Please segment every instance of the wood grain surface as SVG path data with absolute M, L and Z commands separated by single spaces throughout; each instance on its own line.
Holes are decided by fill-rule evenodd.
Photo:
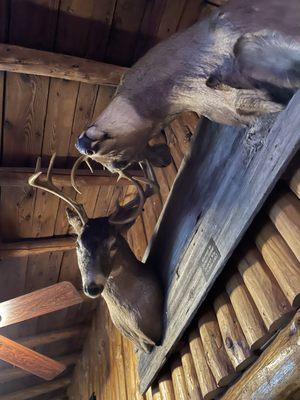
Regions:
M 1 335 L 0 336 L 0 358 L 5 361 L 24 370 L 42 378 L 46 380 L 51 380 L 53 379 L 64 371 L 66 367 L 63 363 L 58 362 L 19 344 Z
M 127 70 L 127 68 L 72 56 L 43 51 L 5 44 L 0 44 L 0 71 L 5 71 L 36 75 L 88 83 L 92 84 L 111 85 L 118 85 L 122 76 Z
M 80 295 L 71 283 L 67 282 L 63 282 L 38 290 L 34 292 L 0 303 L 0 327 L 2 327 L 40 316 L 45 314 L 63 309 L 82 302 L 83 301 Z

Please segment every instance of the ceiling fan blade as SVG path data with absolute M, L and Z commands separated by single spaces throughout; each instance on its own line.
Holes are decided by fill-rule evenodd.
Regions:
M 0 327 L 6 326 L 56 311 L 81 303 L 83 299 L 73 285 L 69 282 L 62 282 L 57 284 L 50 286 L 16 298 L 0 303 Z
M 65 365 L 52 359 L 47 357 L 13 341 L 1 335 L 0 336 L 0 359 L 31 373 L 37 376 L 46 380 L 51 380 L 62 373 L 66 369 Z

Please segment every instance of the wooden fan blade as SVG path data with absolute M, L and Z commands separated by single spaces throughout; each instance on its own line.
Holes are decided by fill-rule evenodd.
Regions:
M 0 303 L 0 327 L 2 327 L 27 320 L 36 317 L 72 306 L 80 303 L 83 301 L 80 295 L 73 285 L 69 282 L 62 282 L 43 289 Z
M 0 359 L 31 373 L 37 376 L 46 380 L 51 380 L 60 374 L 66 369 L 65 365 L 43 355 L 34 351 L 7 338 L 1 335 L 0 336 Z

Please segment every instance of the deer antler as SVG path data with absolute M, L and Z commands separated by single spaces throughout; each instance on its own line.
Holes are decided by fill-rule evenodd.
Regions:
M 83 224 L 84 224 L 89 220 L 82 204 L 80 204 L 72 199 L 72 198 L 65 194 L 58 188 L 53 184 L 52 177 L 52 171 L 56 155 L 55 152 L 51 158 L 47 172 L 46 180 L 41 180 L 40 178 L 43 173 L 41 169 L 41 157 L 37 158 L 35 173 L 29 177 L 28 182 L 30 186 L 38 188 L 46 191 L 58 197 L 67 203 L 78 215 Z
M 84 162 L 87 164 L 91 172 L 93 173 L 93 170 L 89 162 L 89 158 L 87 155 L 83 155 L 79 157 L 78 157 L 73 166 L 71 172 L 71 182 L 72 186 L 75 190 L 77 193 L 81 194 L 81 193 L 77 186 L 75 181 L 76 175 L 77 170 L 80 164 Z
M 118 175 L 118 180 L 122 178 L 129 180 L 137 189 L 137 193 L 136 197 L 124 206 L 121 206 L 118 202 L 115 211 L 109 218 L 109 221 L 114 224 L 122 225 L 123 224 L 128 224 L 134 221 L 142 211 L 145 203 L 146 199 L 158 191 L 159 187 L 155 177 L 155 175 L 150 163 L 146 159 L 145 164 L 139 163 L 146 177 L 139 177 L 131 176 L 127 173 L 121 170 L 115 170 Z M 89 156 L 83 155 L 76 160 L 72 168 L 71 175 L 71 182 L 74 189 L 80 193 L 75 181 L 77 169 L 82 162 L 86 162 L 92 171 L 88 161 Z M 144 192 L 141 183 L 147 184 Z M 127 215 L 131 211 L 130 217 Z
M 145 174 L 145 177 L 131 177 L 122 171 L 119 171 L 119 177 L 125 178 L 129 180 L 136 186 L 137 190 L 137 194 L 134 199 L 129 202 L 123 206 L 117 203 L 116 210 L 109 218 L 110 222 L 117 225 L 128 224 L 134 221 L 139 215 L 142 211 L 147 198 L 151 196 L 159 191 L 159 186 L 156 179 L 154 172 L 150 163 L 146 159 L 145 163 L 147 168 L 145 168 L 142 162 L 140 165 Z M 146 188 L 144 191 L 139 182 L 146 183 Z M 126 215 L 130 211 L 132 211 L 130 215 Z M 125 217 L 122 217 L 122 214 L 125 215 Z

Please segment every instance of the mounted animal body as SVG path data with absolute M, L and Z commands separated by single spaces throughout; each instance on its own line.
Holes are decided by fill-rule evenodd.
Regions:
M 159 133 L 161 129 L 179 114 L 185 111 L 193 111 L 219 123 L 231 125 L 251 125 L 260 115 L 281 111 L 300 84 L 300 7 L 299 0 L 290 0 L 286 2 L 279 0 L 233 0 L 227 5 L 222 7 L 209 18 L 194 25 L 184 32 L 175 35 L 154 47 L 129 70 L 111 103 L 87 130 L 80 135 L 77 144 L 78 150 L 106 166 L 111 170 L 122 169 L 130 163 L 147 158 L 156 166 L 164 166 L 171 160 L 165 147 L 150 147 L 148 143 L 149 139 Z
M 84 291 L 87 296 L 94 298 L 101 294 L 107 305 L 113 322 L 123 335 L 131 339 L 138 348 L 148 352 L 150 347 L 159 342 L 162 332 L 162 319 L 163 297 L 162 290 L 150 266 L 142 263 L 136 258 L 123 236 L 133 224 L 140 213 L 147 198 L 157 190 L 157 186 L 154 174 L 149 164 L 143 169 L 147 176 L 141 180 L 146 183 L 146 189 L 134 178 L 126 176 L 137 189 L 137 196 L 124 206 L 118 205 L 115 212 L 111 216 L 92 219 L 88 218 L 83 206 L 64 193 L 54 185 L 51 178 L 55 155 L 51 159 L 46 180 L 41 178 L 40 158 L 37 163 L 36 173 L 29 178 L 29 185 L 44 190 L 64 200 L 71 208 L 67 208 L 67 217 L 77 236 L 76 250 L 79 268 L 81 273 Z

